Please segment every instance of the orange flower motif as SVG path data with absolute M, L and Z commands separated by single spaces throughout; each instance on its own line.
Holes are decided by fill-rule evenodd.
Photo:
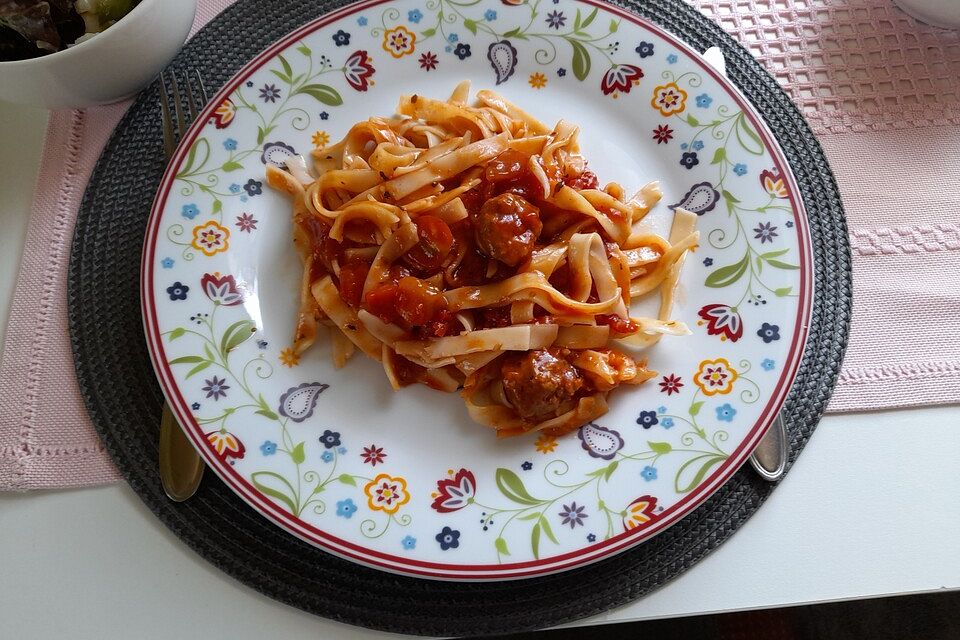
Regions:
M 318 130 L 313 134 L 312 139 L 313 144 L 317 148 L 322 148 L 326 147 L 329 142 L 330 138 L 328 133 L 322 130 Z
M 714 360 L 705 360 L 700 363 L 699 368 L 694 377 L 694 382 L 706 396 L 729 394 L 732 390 L 734 381 L 737 379 L 738 375 L 725 358 L 718 358 Z
M 382 48 L 389 53 L 395 58 L 399 58 L 413 53 L 415 49 L 416 34 L 410 31 L 400 24 L 393 29 L 387 30 L 384 33 Z
M 219 224 L 215 220 L 210 220 L 204 224 L 193 228 L 193 239 L 191 243 L 193 247 L 201 251 L 207 256 L 212 256 L 228 249 L 228 241 L 230 233 L 229 229 Z
M 287 348 L 282 350 L 279 356 L 279 359 L 284 366 L 291 368 L 298 365 L 301 357 L 291 348 Z
M 667 116 L 684 111 L 687 97 L 687 93 L 675 83 L 673 82 L 655 87 L 651 104 L 656 109 L 663 115 Z
M 763 170 L 760 175 L 760 180 L 763 187 L 772 197 L 784 199 L 789 197 L 789 193 L 784 180 L 776 170 Z
M 547 83 L 547 79 L 544 74 L 538 72 L 530 75 L 528 82 L 530 86 L 536 89 L 541 89 L 545 87 Z
M 656 497 L 645 495 L 636 499 L 629 504 L 623 513 L 623 525 L 625 531 L 629 531 L 647 524 L 656 517 L 655 510 L 657 506 L 657 501 Z
M 225 99 L 217 108 L 211 117 L 217 129 L 223 129 L 230 125 L 234 118 L 237 110 L 236 106 L 229 99 Z
M 368 506 L 371 510 L 384 512 L 388 514 L 395 514 L 402 505 L 406 504 L 410 499 L 405 479 L 401 477 L 393 477 L 384 473 L 377 476 L 363 488 L 368 500 Z
M 541 434 L 534 443 L 537 451 L 545 454 L 553 452 L 556 448 L 558 444 L 555 438 L 544 434 Z

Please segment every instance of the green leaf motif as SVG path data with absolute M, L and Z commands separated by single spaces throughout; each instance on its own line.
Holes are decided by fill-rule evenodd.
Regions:
M 269 409 L 258 409 L 255 413 L 263 416 L 271 420 L 278 420 L 279 418 L 276 413 Z
M 733 264 L 721 267 L 709 274 L 705 281 L 705 285 L 712 288 L 721 288 L 726 287 L 736 282 L 742 277 L 749 267 L 749 254 L 745 254 L 742 259 Z
M 603 475 L 604 480 L 608 482 L 610 478 L 619 466 L 619 461 L 615 461 L 608 465 L 605 469 Z
M 705 401 L 699 401 L 691 404 L 691 405 L 688 411 L 689 415 L 694 416 L 698 415 L 699 412 Z
M 764 151 L 764 146 L 760 137 L 752 128 L 746 120 L 745 116 L 741 113 L 737 118 L 735 127 L 736 137 L 742 148 L 754 155 L 762 155 Z
M 270 71 L 286 84 L 291 84 L 292 82 L 291 77 L 275 69 L 271 69 Z
M 792 292 L 792 287 L 788 286 L 789 287 L 785 287 L 779 288 L 774 291 L 775 295 L 779 297 L 783 297 L 788 295 Z
M 762 257 L 758 255 L 755 260 L 756 268 L 758 274 L 763 272 L 762 271 L 763 262 Z
M 537 519 L 542 516 L 540 512 L 533 512 L 517 518 L 521 521 L 527 521 Z
M 278 55 L 278 59 L 279 59 L 283 67 L 284 72 L 288 77 L 293 75 L 293 71 L 291 66 L 288 62 L 283 55 Z
M 183 336 L 186 332 L 185 328 L 179 327 L 171 331 L 168 337 L 169 340 L 172 341 L 177 339 Z
M 533 528 L 531 532 L 531 547 L 533 555 L 535 559 L 539 559 L 539 546 L 541 534 L 541 528 L 538 522 Z
M 250 338 L 256 330 L 256 324 L 249 320 L 242 320 L 236 322 L 228 327 L 221 340 L 220 348 L 221 352 L 224 356 Z
M 305 458 L 305 449 L 304 451 L 305 442 L 302 442 L 296 445 L 290 454 L 292 461 L 296 464 L 300 464 L 304 462 Z
M 343 100 L 339 93 L 333 88 L 329 86 L 320 84 L 310 84 L 302 87 L 295 92 L 298 94 L 306 94 L 311 96 L 323 104 L 329 106 L 338 106 L 342 104 Z
M 700 125 L 700 121 L 691 114 L 687 115 L 686 120 L 690 126 L 694 126 L 695 127 Z
M 721 147 L 715 151 L 712 161 L 711 159 L 711 164 L 718 164 L 722 162 L 726 157 L 725 148 Z
M 536 505 L 542 502 L 536 499 L 529 494 L 522 481 L 517 474 L 510 470 L 505 468 L 498 468 L 495 475 L 496 485 L 503 495 L 515 503 L 526 505 Z
M 201 372 L 213 363 L 209 361 L 203 361 L 195 366 L 186 374 L 185 378 L 189 378 L 197 373 Z
M 310 57 L 312 53 L 311 49 L 306 45 L 305 44 L 301 44 L 296 50 L 301 53 L 305 56 Z
M 728 191 L 724 189 L 722 192 L 723 197 L 729 206 L 732 203 L 738 203 L 741 201 Z
M 660 455 L 669 454 L 672 450 L 672 445 L 667 442 L 656 442 L 648 441 L 648 445 L 652 451 Z
M 616 32 L 618 29 L 619 23 L 616 19 L 611 19 L 609 26 L 609 32 L 612 33 Z
M 172 365 L 179 364 L 185 364 L 189 363 L 192 364 L 204 361 L 203 357 L 197 356 L 184 356 L 168 361 L 168 364 Z
M 242 169 L 243 165 L 236 161 L 231 160 L 224 163 L 221 168 L 225 172 L 230 172 Z
M 207 359 L 211 361 L 215 359 L 214 355 L 211 349 L 208 344 L 204 343 L 204 351 Z
M 296 493 L 292 485 L 284 478 L 276 473 L 268 471 L 259 471 L 251 474 L 251 480 L 255 487 L 264 494 L 280 501 L 289 509 L 291 513 L 296 514 L 297 510 L 296 502 L 294 497 Z
M 572 67 L 575 77 L 582 82 L 589 74 L 591 67 L 591 58 L 589 53 L 585 47 L 579 42 L 568 38 L 573 50 Z
M 213 204 L 212 212 L 213 212 L 214 216 L 222 211 L 222 202 L 219 198 L 215 198 Z
M 356 486 L 356 480 L 350 474 L 344 473 L 339 476 L 338 480 L 343 484 L 351 486 Z
M 177 174 L 177 177 L 189 175 L 195 167 L 198 169 L 203 167 L 209 158 L 210 148 L 208 141 L 203 136 L 194 142 L 189 149 L 186 161 L 184 165 Z M 198 161 L 198 156 L 202 158 Z
M 539 523 L 547 537 L 555 544 L 559 544 L 558 540 L 552 531 L 551 527 L 547 519 L 541 516 Z
M 477 33 L 477 24 L 474 20 L 468 19 L 463 20 L 463 26 L 467 29 L 473 34 L 476 35 Z
M 495 547 L 499 554 L 509 556 L 510 554 L 508 550 L 507 544 L 505 539 L 499 536 L 495 541 Z
M 430 28 L 421 32 L 421 36 L 422 35 L 427 38 L 433 36 L 436 32 L 435 28 Z M 506 35 L 508 34 L 503 34 Z
M 580 25 L 580 28 L 585 28 L 591 24 L 597 16 L 598 12 L 598 8 L 594 8 L 592 12 L 586 17 Z
M 767 259 L 766 262 L 770 265 L 774 267 L 786 270 L 798 270 L 800 266 L 787 263 L 774 259 Z
M 783 249 L 781 250 L 771 251 L 759 255 L 758 257 L 767 260 L 773 258 L 778 257 L 787 253 L 790 249 Z
M 697 487 L 712 467 L 726 459 L 726 455 L 712 454 L 706 454 L 692 458 L 686 462 L 679 468 L 675 477 L 675 490 L 679 493 L 686 493 Z M 682 480 L 682 477 L 695 467 L 696 469 L 692 477 L 687 481 Z

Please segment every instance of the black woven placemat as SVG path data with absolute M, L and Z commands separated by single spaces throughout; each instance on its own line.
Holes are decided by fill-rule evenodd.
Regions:
M 258 515 L 212 474 L 207 474 L 197 496 L 180 505 L 166 499 L 157 474 L 159 419 L 162 397 L 151 367 L 143 335 L 139 299 L 140 253 L 149 209 L 165 165 L 157 107 L 158 87 L 145 90 L 122 120 L 96 166 L 78 215 L 69 272 L 69 318 L 79 384 L 95 426 L 120 470 L 148 507 L 178 536 L 204 558 L 242 582 L 278 600 L 313 613 L 347 623 L 396 632 L 433 635 L 481 635 L 540 628 L 594 615 L 649 593 L 693 565 L 732 534 L 757 509 L 774 488 L 744 468 L 697 510 L 652 540 L 609 559 L 559 574 L 517 581 L 490 583 L 439 582 L 391 575 L 343 561 L 293 537 Z M 699 50 L 718 44 L 725 53 L 728 74 L 758 109 L 781 144 L 799 184 L 809 217 L 817 286 L 808 341 L 799 375 L 782 411 L 790 433 L 792 463 L 815 428 L 834 385 L 845 347 L 851 308 L 850 256 L 842 204 L 827 161 L 805 121 L 786 95 L 756 61 L 719 28 L 682 2 L 663 0 L 642 2 L 627 0 L 615 3 L 658 23 Z M 258 52 L 306 21 L 348 3 L 341 0 L 240 0 L 198 33 L 172 63 L 175 68 L 198 67 L 212 93 Z

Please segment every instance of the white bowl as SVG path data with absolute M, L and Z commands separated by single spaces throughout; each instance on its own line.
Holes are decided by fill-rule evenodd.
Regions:
M 26 60 L 0 62 L 0 100 L 55 108 L 80 107 L 117 101 L 134 93 L 150 82 L 181 48 L 192 25 L 198 0 L 142 0 L 131 12 L 103 32 L 73 47 L 48 55 Z

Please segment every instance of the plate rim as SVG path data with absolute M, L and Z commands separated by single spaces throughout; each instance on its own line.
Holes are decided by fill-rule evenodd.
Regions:
M 209 101 L 181 140 L 172 158 L 166 165 L 148 216 L 140 267 L 140 291 L 143 328 L 153 369 L 167 402 L 193 444 L 216 475 L 258 513 L 297 538 L 343 558 L 373 568 L 415 577 L 462 581 L 496 581 L 546 575 L 601 560 L 640 544 L 680 521 L 710 497 L 742 466 L 781 410 L 797 376 L 806 345 L 816 285 L 811 238 L 806 208 L 792 169 L 780 145 L 757 110 L 732 80 L 715 70 L 693 47 L 651 20 L 603 0 L 576 0 L 583 4 L 601 8 L 659 36 L 693 60 L 727 92 L 755 128 L 785 182 L 800 238 L 800 291 L 795 322 L 795 331 L 787 356 L 787 362 L 759 417 L 735 450 L 708 479 L 675 503 L 648 527 L 623 532 L 606 541 L 547 558 L 513 563 L 476 565 L 456 565 L 412 559 L 367 548 L 331 534 L 288 513 L 260 493 L 234 469 L 216 458 L 205 444 L 202 430 L 189 410 L 167 361 L 154 304 L 154 259 L 159 227 L 175 174 L 193 140 L 204 129 L 217 106 L 237 89 L 249 76 L 297 40 L 351 14 L 398 0 L 363 0 L 316 17 L 273 42 L 242 66 Z

